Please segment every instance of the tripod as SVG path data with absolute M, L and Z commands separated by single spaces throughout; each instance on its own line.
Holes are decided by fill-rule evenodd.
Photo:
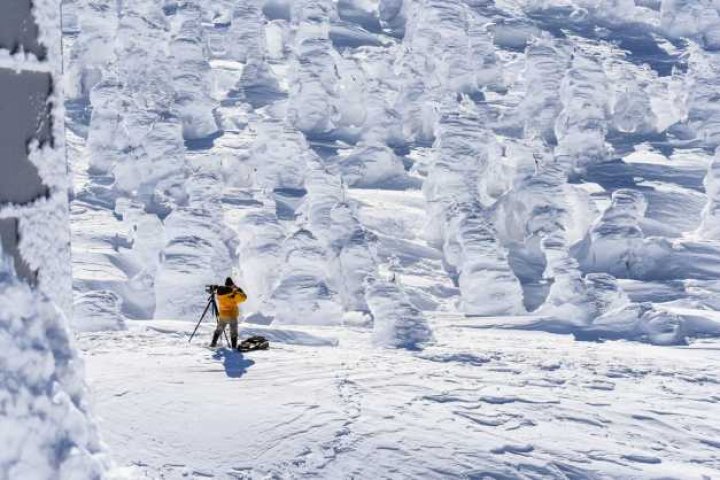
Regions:
M 219 313 L 215 297 L 214 291 L 209 294 L 208 302 L 193 332 L 188 341 L 189 344 L 194 337 L 198 329 L 209 309 L 212 307 L 212 312 L 216 320 L 216 324 L 219 324 Z M 230 343 L 228 339 L 226 330 L 223 328 L 224 339 L 225 337 L 226 345 L 229 347 Z

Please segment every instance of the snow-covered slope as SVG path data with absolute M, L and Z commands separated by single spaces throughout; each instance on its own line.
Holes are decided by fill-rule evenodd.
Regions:
M 68 142 L 74 182 L 71 205 L 75 319 L 105 439 L 129 478 L 212 478 L 705 479 L 718 477 L 718 344 L 720 333 L 720 244 L 718 216 L 720 4 L 704 0 L 64 0 Z M 248 292 L 243 335 L 266 334 L 273 348 L 250 354 L 204 349 L 211 321 L 190 346 L 185 340 L 207 302 L 203 286 L 229 275 Z
M 328 327 L 251 328 L 241 334 L 264 334 L 273 342 L 271 350 L 242 355 L 223 349 L 214 352 L 186 342 L 187 322 L 169 321 L 130 322 L 128 331 L 81 334 L 79 342 L 88 363 L 87 373 L 95 393 L 95 404 L 105 440 L 130 478 L 174 479 L 484 479 L 542 480 L 555 479 L 713 479 L 719 473 L 720 401 L 717 390 L 720 359 L 717 341 L 704 341 L 690 347 L 660 347 L 619 342 L 576 342 L 570 337 L 543 333 L 476 329 L 462 317 L 444 315 L 431 318 L 437 344 L 418 353 L 371 347 L 367 329 Z
M 710 313 L 698 324 L 676 309 L 713 310 L 720 256 L 715 216 L 714 153 L 719 137 L 713 96 L 720 15 L 714 2 L 546 0 L 461 1 L 439 0 L 166 1 L 128 0 L 111 8 L 99 0 L 65 0 L 70 153 L 76 180 L 73 203 L 76 326 L 84 330 L 122 328 L 127 319 L 196 318 L 204 304 L 200 286 L 233 273 L 250 294 L 249 314 L 260 322 L 341 324 L 344 318 L 379 315 L 393 308 L 373 308 L 372 296 L 381 291 L 400 309 L 457 311 L 472 316 L 534 313 L 532 327 L 597 336 L 625 337 L 663 343 L 683 343 L 688 335 L 716 334 L 720 328 Z M 393 288 L 378 286 L 392 277 L 398 281 Z M 403 200 L 382 207 L 386 195 Z

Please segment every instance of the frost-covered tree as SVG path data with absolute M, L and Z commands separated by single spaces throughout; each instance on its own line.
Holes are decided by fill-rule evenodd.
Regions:
M 556 154 L 571 157 L 574 166 L 580 168 L 606 159 L 609 154 L 605 139 L 610 108 L 608 103 L 609 93 L 605 74 L 602 65 L 596 60 L 581 51 L 575 51 L 569 68 L 566 72 L 561 85 L 560 96 L 562 109 L 555 122 L 555 135 L 558 141 Z
M 250 149 L 250 158 L 249 163 L 254 170 L 254 182 L 257 187 L 263 188 L 271 191 L 278 188 L 299 189 L 303 187 L 306 171 L 306 164 L 314 155 L 309 149 L 307 142 L 304 136 L 283 120 L 270 119 L 256 124 L 256 135 Z
M 107 70 L 116 62 L 115 41 L 118 24 L 117 5 L 113 2 L 102 0 L 78 0 L 75 5 L 75 11 L 78 33 L 70 52 L 69 67 L 65 77 L 66 93 L 66 98 L 70 100 L 80 100 L 89 101 L 90 92 L 96 84 L 106 78 Z
M 643 253 L 646 247 L 643 241 L 644 236 L 640 223 L 647 209 L 647 202 L 642 193 L 632 190 L 620 189 L 613 192 L 611 204 L 591 228 L 583 241 L 577 248 L 576 256 L 586 271 L 606 272 L 622 278 L 641 276 L 644 270 L 643 264 L 645 261 Z
M 260 205 L 244 216 L 237 227 L 237 243 L 238 271 L 243 281 L 243 288 L 247 291 L 248 297 L 247 310 L 271 317 L 273 313 L 271 297 L 275 285 L 283 262 L 282 251 L 283 243 L 286 237 L 285 228 L 279 223 L 276 213 L 276 204 L 270 197 L 259 198 Z
M 232 256 L 228 247 L 229 233 L 223 226 L 223 211 L 220 206 L 221 176 L 215 171 L 199 172 L 188 179 L 185 186 L 188 194 L 187 204 L 176 208 L 172 212 L 163 222 L 167 242 L 161 253 L 161 262 L 157 272 L 154 288 L 157 302 L 154 314 L 155 318 L 174 318 L 191 319 L 198 318 L 202 311 L 202 299 L 198 286 L 217 283 L 219 278 L 230 275 L 232 271 Z
M 339 292 L 345 309 L 352 310 L 367 311 L 364 292 L 364 282 L 367 277 L 376 274 L 377 268 L 370 244 L 373 240 L 370 233 L 363 228 L 345 197 L 345 188 L 340 179 L 326 171 L 319 163 L 315 162 L 310 165 L 310 172 L 306 182 L 307 194 L 300 210 L 304 213 L 307 228 L 314 232 L 323 242 L 329 254 L 329 270 L 333 276 L 332 283 Z
M 686 99 L 687 117 L 687 122 L 701 144 L 706 147 L 714 148 L 720 145 L 720 106 L 716 100 L 718 85 L 718 76 L 720 72 L 720 56 L 715 52 L 707 52 L 696 47 L 690 50 L 690 66 L 687 78 L 687 95 Z
M 225 58 L 245 63 L 263 56 L 265 45 L 265 38 L 263 24 L 262 1 L 255 0 L 235 1 L 232 10 L 229 27 L 227 33 L 223 38 L 224 47 L 226 51 Z
M 525 221 L 525 243 L 538 252 L 544 262 L 543 279 L 551 283 L 547 297 L 538 312 L 579 324 L 588 322 L 594 313 L 577 260 L 571 256 L 568 229 L 570 212 L 567 204 L 566 179 L 572 164 L 564 157 L 552 159 L 541 167 L 537 174 L 524 181 L 521 190 L 528 216 Z
M 405 175 L 403 163 L 393 150 L 379 141 L 373 142 L 360 142 L 346 155 L 337 156 L 337 166 L 346 185 L 359 187 L 376 186 L 390 183 L 394 180 L 402 180 Z
M 662 0 L 660 8 L 660 25 L 664 32 L 676 38 L 689 37 L 699 42 L 704 47 L 715 50 L 720 46 L 720 7 L 715 0 Z
M 334 103 L 335 91 L 338 79 L 338 72 L 333 55 L 334 50 L 329 37 L 330 17 L 334 11 L 334 4 L 325 0 L 305 0 L 292 3 L 292 23 L 295 30 L 293 52 L 291 63 L 288 115 L 290 122 L 299 130 L 307 134 L 320 134 L 328 132 L 335 128 L 337 117 L 337 111 Z
M 557 46 L 552 38 L 541 37 L 532 42 L 525 50 L 525 67 L 523 75 L 526 86 L 526 94 L 520 105 L 520 114 L 524 124 L 524 132 L 526 137 L 538 136 L 549 143 L 555 143 L 556 139 L 554 127 L 555 120 L 558 116 L 562 108 L 560 93 L 560 88 L 567 66 L 567 56 L 563 48 Z
M 354 96 L 348 96 L 355 104 L 361 115 L 362 132 L 360 134 L 362 140 L 373 145 L 380 142 L 390 145 L 402 145 L 405 140 L 403 135 L 402 120 L 399 113 L 393 106 L 397 94 L 398 82 L 398 76 L 393 67 L 393 63 L 397 46 L 387 47 L 364 47 L 356 54 L 347 56 L 346 64 L 353 60 L 358 67 L 354 69 L 348 68 L 349 72 L 345 76 L 353 79 L 353 90 Z M 360 116 L 357 111 L 355 116 Z
M 366 282 L 366 300 L 374 319 L 373 328 L 373 341 L 375 345 L 384 347 L 403 348 L 414 350 L 421 349 L 433 341 L 434 337 L 421 311 L 411 303 L 400 285 L 370 277 Z
M 698 230 L 699 234 L 708 239 L 720 239 L 720 147 L 718 147 L 708 166 L 708 169 L 704 179 L 704 185 L 707 198 L 707 202 L 702 212 L 702 222 Z
M 497 233 L 488 217 L 481 212 L 473 210 L 454 215 L 451 221 L 445 251 L 451 250 L 454 245 L 458 255 L 457 268 L 459 273 L 458 282 L 462 297 L 462 309 L 466 315 L 506 315 L 521 314 L 525 312 L 522 302 L 522 291 L 517 278 L 508 263 L 506 248 L 499 242 Z
M 193 139 L 204 138 L 218 131 L 213 112 L 215 105 L 210 95 L 210 67 L 207 60 L 208 54 L 206 50 L 201 8 L 198 3 L 189 1 L 183 3 L 177 11 L 179 26 L 169 43 L 169 51 L 171 56 L 173 77 L 172 81 L 175 92 L 175 98 L 173 108 L 182 121 L 183 139 Z
M 486 211 L 494 202 L 488 190 L 488 178 L 492 170 L 491 165 L 500 161 L 500 150 L 490 131 L 483 127 L 483 120 L 476 115 L 448 114 L 439 123 L 434 147 L 436 155 L 423 188 L 428 205 L 427 233 L 429 242 L 443 249 L 445 262 L 453 274 L 457 275 L 463 303 L 463 309 L 466 314 L 485 315 L 523 312 L 520 284 L 508 264 L 505 250 L 498 240 L 497 234 Z
M 338 292 L 331 288 L 331 277 L 328 267 L 328 252 L 314 235 L 306 229 L 299 229 L 284 240 L 282 247 L 282 267 L 271 297 L 273 302 L 275 323 L 284 324 L 339 324 L 342 318 L 342 308 Z
M 0 67 L 0 88 L 4 102 L 0 114 L 0 123 L 3 127 L 3 157 L 0 167 L 3 183 L 0 189 L 0 411 L 0 479 L 85 479 L 98 480 L 107 476 L 108 464 L 89 406 L 82 365 L 69 328 L 72 312 L 71 289 L 72 280 L 68 202 L 70 185 L 65 153 L 66 147 L 62 103 L 61 76 L 62 71 L 59 2 L 55 0 L 39 0 L 32 2 L 4 2 L 0 5 L 1 57 L 13 61 Z M 88 73 L 86 86 L 95 81 Z

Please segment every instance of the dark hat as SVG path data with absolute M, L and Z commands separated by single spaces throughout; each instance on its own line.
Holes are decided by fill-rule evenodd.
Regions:
M 225 281 L 225 286 L 230 287 L 235 285 L 233 281 L 230 277 L 227 277 Z

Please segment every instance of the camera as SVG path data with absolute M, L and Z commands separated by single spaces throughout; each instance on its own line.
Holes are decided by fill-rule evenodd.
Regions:
M 211 294 L 215 294 L 217 290 L 220 287 L 217 285 L 206 285 L 205 288 L 206 293 Z

